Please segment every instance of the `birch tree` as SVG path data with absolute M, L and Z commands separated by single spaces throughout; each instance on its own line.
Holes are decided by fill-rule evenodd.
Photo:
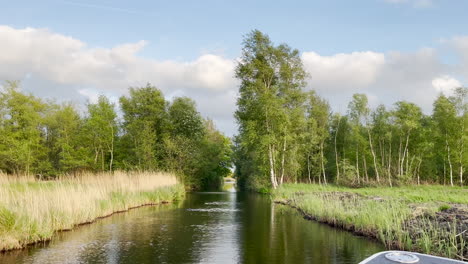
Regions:
M 269 37 L 255 29 L 244 39 L 242 55 L 236 69 L 236 76 L 240 81 L 240 96 L 237 102 L 238 109 L 235 114 L 239 127 L 241 142 L 249 149 L 259 155 L 258 164 L 262 171 L 268 174 L 271 187 L 276 188 L 282 181 L 284 177 L 286 156 L 293 148 L 295 142 L 294 129 L 298 124 L 294 123 L 295 116 L 300 116 L 301 102 L 301 90 L 305 84 L 304 79 L 306 75 L 302 67 L 302 63 L 299 56 L 299 52 L 290 48 L 285 44 L 274 46 Z

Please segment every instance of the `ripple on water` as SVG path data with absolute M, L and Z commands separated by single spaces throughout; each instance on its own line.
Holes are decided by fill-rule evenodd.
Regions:
M 206 202 L 205 205 L 228 205 L 233 204 L 232 202 Z
M 200 208 L 196 209 L 190 208 L 186 210 L 188 211 L 199 212 L 234 212 L 239 211 L 238 209 L 220 208 Z

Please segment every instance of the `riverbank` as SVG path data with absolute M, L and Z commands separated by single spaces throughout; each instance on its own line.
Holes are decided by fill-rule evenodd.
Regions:
M 390 249 L 408 250 L 437 255 L 458 259 L 468 260 L 468 189 L 459 187 L 429 186 L 394 187 L 352 188 L 340 187 L 331 185 L 325 186 L 309 184 L 285 184 L 273 192 L 274 201 L 298 208 L 305 218 L 329 224 L 358 234 L 377 239 Z
M 101 174 L 95 175 L 87 174 L 76 177 L 64 177 L 58 180 L 50 181 L 37 181 L 29 177 L 13 177 L 0 174 L 0 251 L 22 248 L 29 244 L 50 240 L 56 231 L 70 230 L 79 225 L 90 223 L 97 219 L 134 208 L 146 205 L 152 205 L 174 201 L 182 198 L 184 194 L 184 187 L 178 183 L 176 177 L 170 174 L 145 172 L 141 173 L 132 173 L 116 172 L 112 174 Z

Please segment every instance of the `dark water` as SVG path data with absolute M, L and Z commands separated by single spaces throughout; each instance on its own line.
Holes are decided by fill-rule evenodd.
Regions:
M 382 246 L 366 239 L 317 223 L 304 220 L 295 210 L 272 203 L 267 196 L 230 192 L 188 193 L 186 200 L 177 205 L 165 205 L 154 207 L 144 207 L 101 220 L 91 225 L 83 226 L 73 231 L 61 233 L 49 244 L 0 255 L 0 264 L 16 263 L 224 263 L 355 263 L 376 252 L 383 250 Z

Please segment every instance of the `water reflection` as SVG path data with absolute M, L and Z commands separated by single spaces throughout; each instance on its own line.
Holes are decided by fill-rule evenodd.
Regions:
M 293 210 L 283 206 L 273 204 L 267 196 L 229 192 L 189 193 L 187 199 L 179 204 L 140 208 L 101 220 L 91 225 L 80 227 L 74 231 L 61 233 L 50 244 L 0 255 L 0 263 L 221 263 L 356 263 L 368 256 L 383 249 L 380 245 L 324 225 L 304 220 Z

